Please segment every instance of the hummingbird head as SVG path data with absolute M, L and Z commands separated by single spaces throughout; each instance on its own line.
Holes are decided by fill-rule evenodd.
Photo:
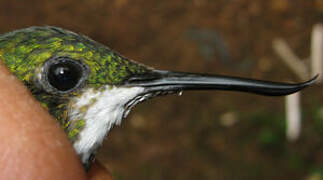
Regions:
M 102 143 L 104 138 L 114 124 L 120 124 L 122 119 L 126 117 L 132 107 L 141 102 L 156 96 L 180 92 L 184 90 L 233 90 L 273 96 L 286 95 L 298 91 L 311 84 L 315 78 L 303 83 L 295 84 L 279 83 L 224 76 L 190 73 L 177 72 L 156 70 L 130 60 L 111 50 L 105 46 L 86 37 L 69 31 L 54 27 L 33 27 L 15 31 L 0 36 L 0 59 L 30 90 L 34 96 L 57 120 L 65 131 L 72 143 L 82 162 L 86 165 L 90 163 L 91 156 Z

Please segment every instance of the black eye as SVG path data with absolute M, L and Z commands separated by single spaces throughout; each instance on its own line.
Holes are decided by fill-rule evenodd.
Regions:
M 47 83 L 53 88 L 59 91 L 60 92 L 68 92 L 79 86 L 87 74 L 85 65 L 84 65 L 79 61 L 70 58 L 64 57 L 60 57 L 55 59 L 50 59 L 45 65 L 45 79 L 47 79 Z

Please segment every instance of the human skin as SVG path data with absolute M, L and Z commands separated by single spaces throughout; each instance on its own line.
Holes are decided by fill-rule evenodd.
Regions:
M 95 164 L 88 174 L 85 172 L 83 167 L 72 146 L 65 134 L 58 124 L 48 113 L 32 96 L 28 89 L 20 82 L 0 63 L 0 179 L 33 179 L 76 179 L 80 180 L 87 179 L 112 179 L 108 171 L 102 166 Z

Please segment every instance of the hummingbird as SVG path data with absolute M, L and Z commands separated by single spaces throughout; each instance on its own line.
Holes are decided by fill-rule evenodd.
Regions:
M 136 62 L 127 58 L 86 36 L 56 27 L 47 26 L 43 27 L 31 27 L 6 33 L 0 36 L 0 58 L 3 64 L 22 82 L 27 86 L 32 94 L 39 102 L 58 122 L 68 137 L 85 168 L 88 169 L 93 161 L 98 148 L 102 145 L 104 139 L 114 125 L 120 125 L 122 119 L 126 118 L 132 108 L 137 104 L 153 97 L 180 92 L 187 90 L 227 90 L 244 92 L 270 96 L 283 96 L 299 91 L 313 83 L 317 76 L 305 82 L 293 84 L 289 83 L 273 82 L 236 77 L 217 75 L 159 70 L 155 69 Z

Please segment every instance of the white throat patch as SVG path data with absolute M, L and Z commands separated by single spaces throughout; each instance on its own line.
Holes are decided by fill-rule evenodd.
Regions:
M 140 87 L 130 87 L 128 88 L 111 86 L 107 86 L 104 91 L 97 91 L 93 89 L 89 89 L 79 97 L 74 98 L 75 105 L 76 106 L 69 111 L 71 121 L 72 121 L 81 117 L 85 120 L 85 125 L 78 135 L 79 137 L 73 144 L 75 151 L 76 149 L 77 154 L 81 155 L 81 160 L 84 164 L 88 160 L 90 155 L 101 145 L 105 137 L 114 124 L 120 124 L 126 109 L 125 110 L 125 106 L 129 101 L 144 92 L 144 88 Z M 82 112 L 82 107 L 87 106 L 89 107 L 86 111 Z

